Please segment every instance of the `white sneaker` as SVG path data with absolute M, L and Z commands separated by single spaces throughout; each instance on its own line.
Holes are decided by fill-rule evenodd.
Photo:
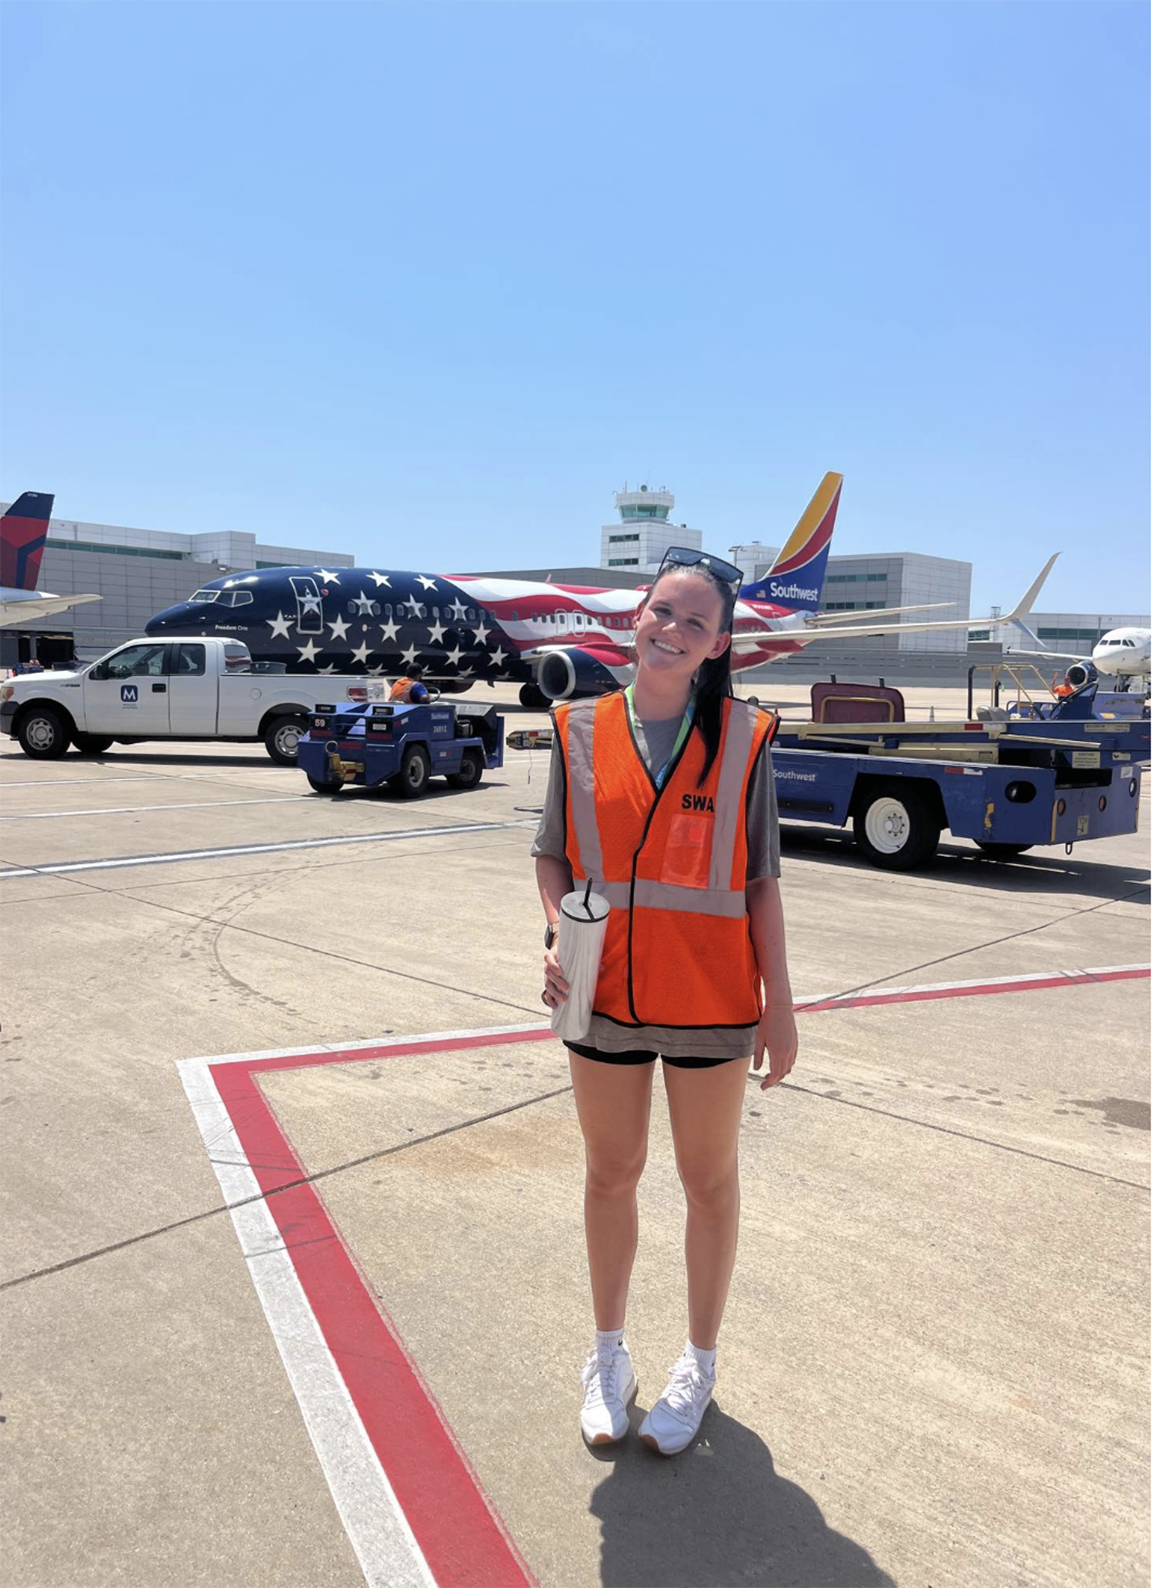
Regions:
M 586 1392 L 580 1415 L 581 1430 L 588 1445 L 613 1444 L 623 1438 L 629 1430 L 629 1409 L 638 1394 L 638 1384 L 628 1346 L 622 1341 L 612 1353 L 592 1349 L 580 1376 Z
M 705 1411 L 711 1400 L 716 1379 L 705 1375 L 697 1359 L 686 1351 L 672 1367 L 670 1380 L 665 1390 L 644 1419 L 637 1436 L 651 1448 L 666 1456 L 682 1452 L 694 1439 Z

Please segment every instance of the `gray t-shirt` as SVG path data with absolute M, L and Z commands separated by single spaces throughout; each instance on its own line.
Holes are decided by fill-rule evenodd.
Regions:
M 671 1057 L 741 1058 L 754 1053 L 756 1027 L 688 1031 L 652 1026 L 624 1026 L 594 1013 L 588 1034 L 581 1043 L 608 1053 L 647 1049 Z M 768 745 L 755 763 L 748 790 L 746 824 L 748 852 L 747 881 L 780 874 L 779 838 L 775 789 Z M 533 856 L 547 855 L 567 864 L 564 774 L 558 739 L 554 737 L 544 809 L 531 852 Z M 667 764 L 683 719 L 634 721 L 637 745 L 650 771 L 656 774 Z

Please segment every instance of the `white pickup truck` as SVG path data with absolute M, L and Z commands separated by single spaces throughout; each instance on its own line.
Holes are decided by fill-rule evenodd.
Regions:
M 326 677 L 267 671 L 252 663 L 246 644 L 217 638 L 132 641 L 78 672 L 50 671 L 7 680 L 0 685 L 0 731 L 17 738 L 26 755 L 40 759 L 60 758 L 72 743 L 80 753 L 100 754 L 115 742 L 132 743 L 143 740 L 221 740 L 229 742 L 262 741 L 274 763 L 294 767 L 298 740 L 319 701 L 368 698 L 370 681 L 366 678 Z

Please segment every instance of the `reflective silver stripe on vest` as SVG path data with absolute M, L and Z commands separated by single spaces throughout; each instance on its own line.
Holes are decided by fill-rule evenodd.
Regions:
M 745 894 L 728 890 L 697 889 L 638 878 L 635 885 L 635 905 L 643 907 L 737 919 L 746 914 Z M 606 899 L 612 908 L 628 910 L 633 892 L 629 882 L 598 882 L 595 891 Z
M 595 800 L 593 763 L 593 731 L 596 702 L 579 702 L 568 708 L 568 763 L 567 768 L 573 821 L 581 865 L 585 876 L 602 883 L 604 871 Z
M 709 875 L 709 892 L 729 892 L 731 884 L 738 826 L 741 814 L 740 797 L 753 739 L 753 710 L 734 699 L 729 706 L 727 728 L 721 754 L 721 765 L 715 800 L 715 813 Z

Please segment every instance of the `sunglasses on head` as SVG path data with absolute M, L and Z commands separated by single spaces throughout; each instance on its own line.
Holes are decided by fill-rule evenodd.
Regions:
M 744 576 L 741 570 L 728 562 L 701 551 L 689 548 L 671 547 L 666 551 L 658 573 L 681 567 L 687 568 L 702 565 L 723 582 L 740 586 L 743 582 Z

